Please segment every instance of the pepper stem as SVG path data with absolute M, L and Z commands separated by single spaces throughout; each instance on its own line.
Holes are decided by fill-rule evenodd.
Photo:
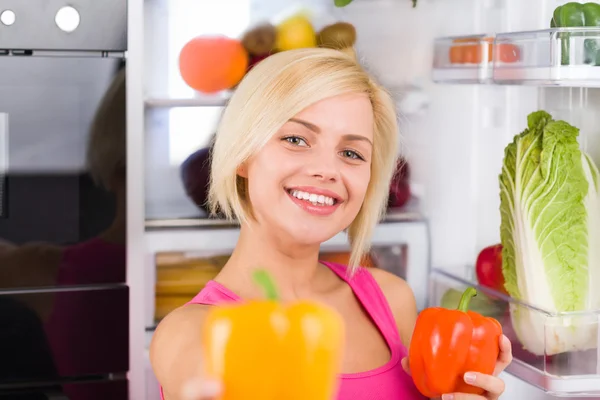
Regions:
M 458 310 L 463 312 L 467 312 L 470 303 L 472 298 L 477 295 L 477 293 L 476 289 L 472 287 L 468 287 L 463 293 L 458 306 Z
M 279 297 L 277 291 L 276 287 L 273 280 L 268 272 L 264 270 L 256 270 L 253 274 L 253 278 L 256 284 L 262 288 L 268 300 L 277 301 Z

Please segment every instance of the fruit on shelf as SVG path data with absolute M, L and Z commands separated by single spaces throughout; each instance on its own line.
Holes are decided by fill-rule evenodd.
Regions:
M 191 154 L 182 164 L 180 168 L 181 177 L 185 191 L 188 196 L 194 203 L 197 206 L 208 214 L 207 202 L 210 178 L 210 147 L 206 147 Z
M 275 48 L 279 51 L 284 51 L 302 48 L 311 48 L 317 46 L 316 34 L 313 26 L 311 22 L 306 16 L 299 14 L 288 18 L 279 24 L 276 28 L 276 39 Z
M 264 57 L 271 53 L 275 47 L 276 39 L 276 29 L 273 25 L 266 23 L 255 27 L 245 33 L 242 39 L 242 44 L 250 56 L 262 56 Z
M 410 185 L 410 172 L 408 164 L 403 158 L 398 161 L 396 172 L 391 182 L 388 201 L 388 208 L 401 208 L 407 203 L 411 196 Z
M 500 243 L 495 245 L 486 247 L 478 254 L 476 265 L 476 273 L 477 279 L 480 285 L 485 286 L 507 295 L 508 294 L 504 286 L 505 282 L 502 269 L 502 246 Z
M 248 54 L 240 41 L 222 36 L 202 36 L 191 39 L 182 49 L 179 58 L 179 67 L 182 78 L 191 88 L 204 93 L 214 93 L 235 87 L 246 73 L 248 65 Z
M 337 49 L 342 49 L 352 47 L 355 43 L 357 38 L 356 29 L 352 24 L 345 22 L 338 22 L 325 27 L 318 33 L 317 40 L 318 46 L 323 47 Z
M 484 316 L 495 318 L 501 322 L 506 313 L 508 307 L 507 303 L 500 301 L 496 301 L 482 293 L 478 293 L 475 297 L 472 298 L 469 309 Z M 440 301 L 440 305 L 442 308 L 455 309 L 464 292 L 450 287 L 443 295 Z
M 463 38 L 453 40 L 454 45 L 450 48 L 449 57 L 451 64 L 479 64 L 484 62 L 484 53 L 487 46 L 487 56 L 486 61 L 491 62 L 494 60 L 505 63 L 512 63 L 520 60 L 520 51 L 519 47 L 514 45 L 505 43 L 495 44 L 493 38 L 488 37 L 483 39 L 477 38 Z
M 262 54 L 264 55 L 259 55 L 251 56 L 249 61 L 248 70 L 249 71 L 260 62 L 270 56 L 268 55 L 270 54 Z

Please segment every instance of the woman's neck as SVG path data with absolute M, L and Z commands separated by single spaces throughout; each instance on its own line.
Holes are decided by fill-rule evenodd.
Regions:
M 252 272 L 258 269 L 267 270 L 275 280 L 283 301 L 309 297 L 316 290 L 314 282 L 320 281 L 319 276 L 325 273 L 318 260 L 319 254 L 319 245 L 300 246 L 296 243 L 288 243 L 282 238 L 272 234 L 255 223 L 252 227 L 242 225 L 238 242 L 229 260 L 217 278 L 233 290 L 242 291 L 245 296 L 261 296 L 263 292 L 252 282 Z

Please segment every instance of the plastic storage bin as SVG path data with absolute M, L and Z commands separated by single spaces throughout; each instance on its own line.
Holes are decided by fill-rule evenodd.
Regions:
M 431 277 L 429 299 L 429 306 L 455 307 L 456 296 L 470 286 L 476 287 L 478 294 L 472 303 L 473 311 L 495 318 L 502 324 L 505 335 L 511 340 L 514 360 L 506 371 L 555 396 L 574 396 L 600 398 L 600 361 L 599 330 L 600 310 L 577 313 L 553 313 L 516 300 L 487 288 L 477 285 L 438 269 L 433 269 Z
M 519 59 L 513 62 L 506 62 L 500 57 L 494 57 L 492 79 L 495 83 L 514 84 L 525 84 L 563 86 L 600 87 L 600 28 L 587 28 L 560 28 L 536 31 L 498 34 L 495 41 L 495 51 L 500 52 L 509 45 L 518 50 L 520 54 Z
M 463 36 L 439 38 L 435 40 L 434 51 L 433 80 L 437 82 L 478 83 L 483 83 L 491 80 L 492 50 L 493 36 L 487 35 L 472 35 L 470 36 Z

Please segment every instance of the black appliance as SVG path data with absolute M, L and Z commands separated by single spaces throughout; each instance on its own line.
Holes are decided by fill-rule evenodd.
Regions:
M 24 399 L 119 400 L 128 398 L 129 295 L 126 279 L 126 198 L 125 71 L 127 35 L 127 2 L 123 0 L 0 0 L 0 399 Z

